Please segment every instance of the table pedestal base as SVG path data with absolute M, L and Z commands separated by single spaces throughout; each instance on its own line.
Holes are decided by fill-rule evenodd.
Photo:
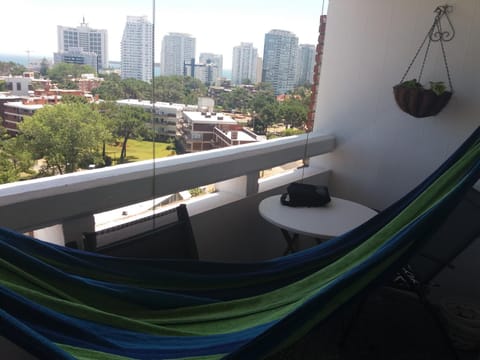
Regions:
M 283 254 L 284 255 L 285 255 L 299 251 L 299 244 L 298 237 L 299 239 L 299 234 L 295 233 L 291 233 L 284 229 L 280 229 L 287 243 L 287 246 Z M 318 246 L 321 242 L 326 239 L 317 238 L 314 238 Z

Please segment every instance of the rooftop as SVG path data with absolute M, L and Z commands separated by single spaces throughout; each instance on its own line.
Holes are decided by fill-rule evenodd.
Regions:
M 189 111 L 184 111 L 184 115 L 188 120 L 196 123 L 215 124 L 225 124 L 234 125 L 238 123 L 231 117 L 222 113 L 211 113 L 207 112 Z

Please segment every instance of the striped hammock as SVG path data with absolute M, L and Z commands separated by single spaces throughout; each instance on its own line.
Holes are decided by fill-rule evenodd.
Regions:
M 352 299 L 395 272 L 425 239 L 437 229 L 464 194 L 480 178 L 480 128 L 478 128 L 445 163 L 407 195 L 356 229 L 312 248 L 280 258 L 262 262 L 234 264 L 183 260 L 145 260 L 110 257 L 46 243 L 0 227 L 0 334 L 40 359 L 259 359 L 273 354 L 296 341 Z

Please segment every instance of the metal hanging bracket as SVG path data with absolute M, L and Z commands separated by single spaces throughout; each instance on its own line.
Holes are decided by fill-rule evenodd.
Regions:
M 451 41 L 455 36 L 455 30 L 449 16 L 453 9 L 452 5 L 443 5 L 437 7 L 434 11 L 435 15 L 433 23 L 415 54 L 408 67 L 401 79 L 401 83 L 404 81 L 413 64 L 426 44 L 426 48 L 418 78 L 418 82 L 421 82 L 421 79 L 429 50 L 432 42 L 439 42 L 440 44 L 445 66 L 449 84 L 451 90 L 453 93 L 453 88 L 449 69 L 444 46 L 444 42 Z M 446 28 L 441 23 L 446 21 Z

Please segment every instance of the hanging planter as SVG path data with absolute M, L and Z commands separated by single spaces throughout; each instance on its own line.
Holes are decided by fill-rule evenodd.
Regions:
M 452 95 L 452 91 L 447 91 L 443 82 L 433 83 L 429 89 L 426 89 L 414 79 L 409 81 L 405 81 L 395 86 L 394 87 L 394 96 L 398 106 L 405 112 L 417 118 L 433 116 L 438 114 L 448 103 Z
M 437 115 L 448 103 L 453 93 L 453 89 L 444 46 L 444 41 L 450 41 L 454 36 L 454 29 L 447 14 L 452 10 L 451 6 L 446 5 L 437 7 L 435 11 L 436 15 L 433 23 L 402 78 L 399 84 L 395 85 L 393 88 L 395 100 L 400 109 L 413 116 L 419 118 Z M 450 89 L 449 91 L 443 82 L 430 82 L 430 87 L 426 88 L 421 84 L 420 80 L 422 76 L 428 53 L 432 42 L 440 43 Z M 426 48 L 418 79 L 414 79 L 405 81 L 407 75 L 418 56 L 426 44 Z M 444 16 L 447 20 L 451 31 L 443 31 L 441 24 L 441 20 Z

